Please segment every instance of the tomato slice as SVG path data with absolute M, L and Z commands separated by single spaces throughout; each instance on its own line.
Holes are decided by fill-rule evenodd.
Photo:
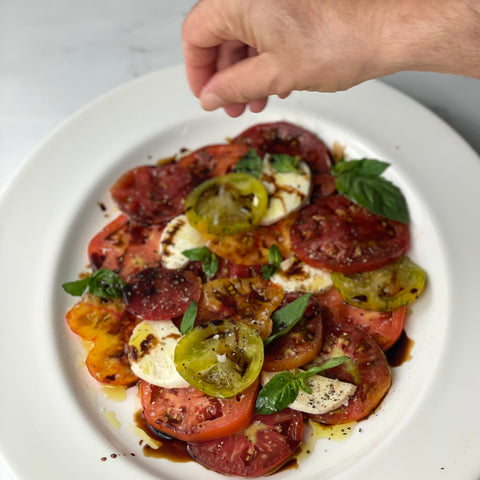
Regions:
M 403 256 L 394 262 L 372 271 L 348 275 L 334 272 L 331 276 L 334 285 L 337 289 L 345 302 L 351 305 L 369 310 L 386 312 L 394 310 L 412 303 L 422 294 L 427 276 L 421 268 L 408 258 Z
M 271 335 L 272 325 L 271 314 L 280 304 L 284 295 L 281 288 L 259 277 L 250 278 L 233 278 L 217 279 L 207 282 L 203 286 L 201 299 L 198 312 L 198 318 L 204 321 L 223 318 L 232 318 L 247 325 L 253 329 L 264 339 Z
M 200 182 L 212 177 L 224 175 L 230 172 L 235 164 L 248 152 L 249 147 L 241 144 L 219 144 L 206 146 L 189 153 L 178 160 L 178 164 L 188 169 L 195 179 L 199 179 Z
M 137 224 L 129 220 L 125 215 L 121 214 L 93 237 L 89 243 L 88 250 L 89 259 L 93 270 L 104 268 L 117 272 L 125 280 L 131 275 L 145 268 L 159 265 L 161 260 L 158 247 L 163 227 L 159 225 L 146 226 Z
M 315 421 L 327 424 L 340 424 L 359 420 L 366 417 L 380 402 L 389 390 L 391 383 L 391 374 L 387 359 L 375 340 L 363 330 L 353 325 L 335 323 L 327 319 L 324 323 L 325 333 L 324 343 L 321 353 L 309 366 L 322 364 L 329 358 L 347 355 L 351 359 L 340 366 L 327 370 L 321 374 L 357 385 L 355 393 L 349 400 L 348 404 L 326 414 L 307 414 Z
M 258 388 L 258 381 L 254 382 L 250 387 L 243 392 L 230 399 L 222 399 L 209 396 L 192 387 L 168 389 L 152 385 L 146 382 L 142 381 L 140 385 L 140 393 L 142 406 L 146 420 L 154 429 L 177 439 L 185 441 L 203 441 L 234 434 L 244 428 L 250 423 L 254 410 L 254 405 Z
M 243 430 L 231 436 L 197 443 L 189 443 L 188 450 L 194 459 L 208 468 L 223 474 L 247 477 L 255 477 L 272 473 L 284 464 L 296 450 L 302 439 L 304 426 L 301 413 L 287 408 L 279 412 L 269 415 L 255 415 L 249 426 Z
M 262 156 L 266 153 L 285 153 L 292 156 L 300 156 L 302 160 L 308 163 L 313 174 L 319 173 L 324 174 L 330 173 L 331 157 L 330 152 L 322 141 L 313 133 L 303 128 L 288 122 L 275 122 L 271 123 L 258 124 L 244 131 L 233 140 L 233 143 L 237 143 L 244 144 L 254 149 Z
M 291 229 L 291 242 L 294 253 L 304 262 L 314 267 L 349 274 L 374 270 L 394 261 L 404 254 L 408 247 L 408 227 L 403 223 L 383 218 L 350 201 L 346 197 L 339 195 L 333 195 L 324 198 L 320 198 L 301 211 Z
M 86 359 L 86 365 L 89 372 L 95 379 L 104 384 L 123 386 L 129 386 L 137 382 L 138 378 L 131 370 L 128 361 L 125 345 L 139 320 L 127 312 L 122 302 L 118 299 L 105 301 L 91 295 L 87 294 L 84 299 L 73 306 L 65 316 L 72 331 L 79 335 L 83 339 L 94 343 Z
M 110 190 L 113 199 L 121 211 L 131 219 L 138 223 L 146 225 L 164 223 L 183 212 L 184 200 L 198 182 L 187 168 L 177 163 L 169 163 L 162 165 L 146 165 L 134 168 L 128 171 L 120 177 Z
M 235 235 L 224 236 L 220 235 L 205 235 L 205 243 L 213 253 L 220 257 L 227 259 L 235 263 L 243 265 L 257 265 L 268 264 L 268 252 L 270 247 L 274 244 L 278 247 L 283 257 L 286 258 L 291 255 L 290 240 L 290 229 L 295 219 L 296 213 L 294 213 L 276 223 L 268 227 L 260 226 L 252 230 Z
M 256 381 L 263 365 L 263 342 L 261 338 L 253 329 L 242 323 L 231 320 L 215 320 L 196 327 L 179 340 L 175 349 L 174 361 L 178 372 L 184 379 L 199 390 L 211 396 L 222 398 L 230 398 L 240 393 Z
M 271 372 L 277 372 L 294 369 L 302 366 L 313 360 L 317 355 L 322 347 L 323 339 L 323 325 L 320 307 L 312 296 L 304 314 L 304 318 L 285 335 L 280 337 L 265 347 L 264 361 L 263 370 Z M 289 303 L 300 296 L 300 294 L 288 294 L 285 303 Z
M 200 232 L 221 235 L 230 235 L 253 229 L 257 225 L 266 213 L 268 205 L 268 194 L 263 184 L 253 176 L 242 173 L 232 173 L 209 179 L 198 186 L 189 194 L 185 202 L 185 213 L 191 225 Z
M 190 271 L 170 270 L 160 267 L 155 267 L 142 270 L 131 277 L 124 289 L 124 300 L 130 312 L 145 320 L 167 320 L 172 319 L 184 313 L 192 300 L 198 302 L 201 292 L 200 280 Z
M 403 329 L 407 311 L 407 307 L 402 307 L 392 312 L 379 312 L 366 310 L 349 305 L 345 303 L 335 288 L 331 288 L 329 291 L 317 297 L 318 302 L 325 308 L 323 315 L 338 323 L 345 323 L 354 325 L 360 327 L 373 337 L 382 349 L 384 351 L 391 347 L 401 336 Z

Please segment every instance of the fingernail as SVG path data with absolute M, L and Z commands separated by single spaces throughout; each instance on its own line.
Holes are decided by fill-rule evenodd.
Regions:
M 221 107 L 225 105 L 225 101 L 221 97 L 216 94 L 212 92 L 208 92 L 200 96 L 201 105 L 204 110 L 211 111 Z

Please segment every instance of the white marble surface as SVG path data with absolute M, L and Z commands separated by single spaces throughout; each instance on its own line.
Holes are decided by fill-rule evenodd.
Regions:
M 143 74 L 182 62 L 180 29 L 183 17 L 193 4 L 193 0 L 84 0 L 75 2 L 70 0 L 0 0 L 0 196 L 14 175 L 31 153 L 58 125 L 81 107 L 113 88 Z M 433 110 L 456 130 L 480 153 L 480 80 L 426 73 L 403 73 L 388 77 L 385 81 L 410 95 Z M 0 480 L 13 480 L 4 463 L 0 462 Z

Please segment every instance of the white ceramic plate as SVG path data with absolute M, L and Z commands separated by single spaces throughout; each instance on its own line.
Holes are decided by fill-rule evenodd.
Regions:
M 258 122 L 285 119 L 312 129 L 331 146 L 335 140 L 347 146 L 348 157 L 370 156 L 392 163 L 387 175 L 406 193 L 412 216 L 412 256 L 430 275 L 425 296 L 416 304 L 405 328 L 414 342 L 411 360 L 393 370 L 393 386 L 382 406 L 342 442 L 319 440 L 314 453 L 296 469 L 278 473 L 277 480 L 403 478 L 479 479 L 480 475 L 480 436 L 478 346 L 480 324 L 477 311 L 480 266 L 478 188 L 480 180 L 480 160 L 456 133 L 423 107 L 381 83 L 373 81 L 341 94 L 295 93 L 286 102 L 273 99 L 264 113 L 230 120 L 222 112 L 204 113 L 186 86 L 182 66 L 143 77 L 116 90 L 83 109 L 51 135 L 25 165 L 0 201 L 0 298 L 1 411 L 0 452 L 19 480 L 149 479 L 222 478 L 192 462 L 178 463 L 145 457 L 132 428 L 136 399 L 133 393 L 123 402 L 115 401 L 93 382 L 82 367 L 83 348 L 65 327 L 64 314 L 74 301 L 62 292 L 61 283 L 75 278 L 86 265 L 86 245 L 91 236 L 115 214 L 107 195 L 108 188 L 125 169 L 171 155 L 182 147 L 192 148 L 221 141 Z M 97 205 L 99 200 L 108 205 L 108 219 Z M 109 421 L 114 412 L 117 423 Z

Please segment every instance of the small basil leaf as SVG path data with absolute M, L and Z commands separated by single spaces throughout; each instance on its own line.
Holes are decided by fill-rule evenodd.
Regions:
M 123 291 L 125 284 L 118 274 L 110 270 L 103 268 L 101 268 L 88 277 L 84 279 L 72 282 L 68 282 L 62 285 L 65 291 L 70 294 L 76 296 L 81 296 L 88 289 L 92 295 L 107 299 L 110 298 L 118 298 L 122 297 Z
M 273 324 L 272 329 L 272 334 L 264 340 L 264 345 L 266 346 L 273 341 L 289 332 L 302 318 L 308 304 L 311 294 L 309 293 L 303 295 L 290 303 L 281 309 L 274 312 L 272 316 L 272 320 Z
M 314 366 L 307 370 L 298 374 L 301 378 L 305 379 L 311 376 L 315 375 L 328 369 L 334 368 L 351 359 L 347 356 L 342 356 L 340 357 L 334 357 L 327 360 L 322 364 L 318 366 Z
M 269 261 L 268 265 L 262 265 L 262 271 L 263 277 L 266 281 L 274 274 L 278 271 L 280 265 L 283 259 L 280 251 L 276 244 L 273 244 L 269 249 L 268 253 L 268 257 Z
M 210 278 L 214 277 L 218 269 L 218 260 L 215 254 L 210 251 L 208 247 L 201 247 L 183 251 L 182 254 L 192 261 L 202 261 L 202 269 L 205 274 Z
M 257 397 L 255 408 L 256 413 L 261 414 L 271 414 L 282 410 L 292 403 L 297 397 L 299 388 L 298 384 L 293 373 L 287 371 L 275 375 L 260 391 Z
M 189 332 L 193 329 L 197 313 L 198 307 L 196 302 L 192 300 L 189 305 L 187 309 L 183 315 L 180 326 L 180 330 L 183 336 Z
M 202 264 L 202 268 L 204 272 L 210 279 L 214 277 L 217 272 L 218 268 L 218 260 L 215 254 L 211 252 L 211 255 L 207 258 L 203 260 Z
M 299 167 L 300 160 L 300 156 L 293 156 L 286 154 L 272 154 L 270 162 L 274 170 L 280 173 L 303 173 Z
M 233 169 L 234 172 L 239 173 L 246 173 L 251 175 L 258 179 L 261 175 L 262 171 L 262 161 L 261 157 L 257 154 L 255 150 L 250 149 L 237 163 Z
M 210 256 L 211 253 L 208 247 L 198 247 L 200 248 L 196 248 L 183 251 L 182 254 L 192 261 L 202 261 Z
M 106 299 L 111 298 L 121 298 L 122 296 L 125 283 L 118 274 L 110 270 L 103 268 L 101 268 L 94 273 L 90 278 L 89 289 L 92 294 Z
M 336 188 L 339 193 L 344 195 L 352 201 L 372 212 L 376 214 L 387 218 L 405 223 L 408 223 L 409 219 L 407 203 L 401 190 L 388 180 L 380 176 L 390 164 L 372 159 L 363 159 L 361 160 L 341 161 L 332 167 L 331 171 L 336 179 Z
M 65 291 L 69 294 L 73 296 L 81 296 L 88 289 L 89 283 L 89 277 L 83 279 L 75 281 L 68 282 L 63 284 L 62 286 Z

